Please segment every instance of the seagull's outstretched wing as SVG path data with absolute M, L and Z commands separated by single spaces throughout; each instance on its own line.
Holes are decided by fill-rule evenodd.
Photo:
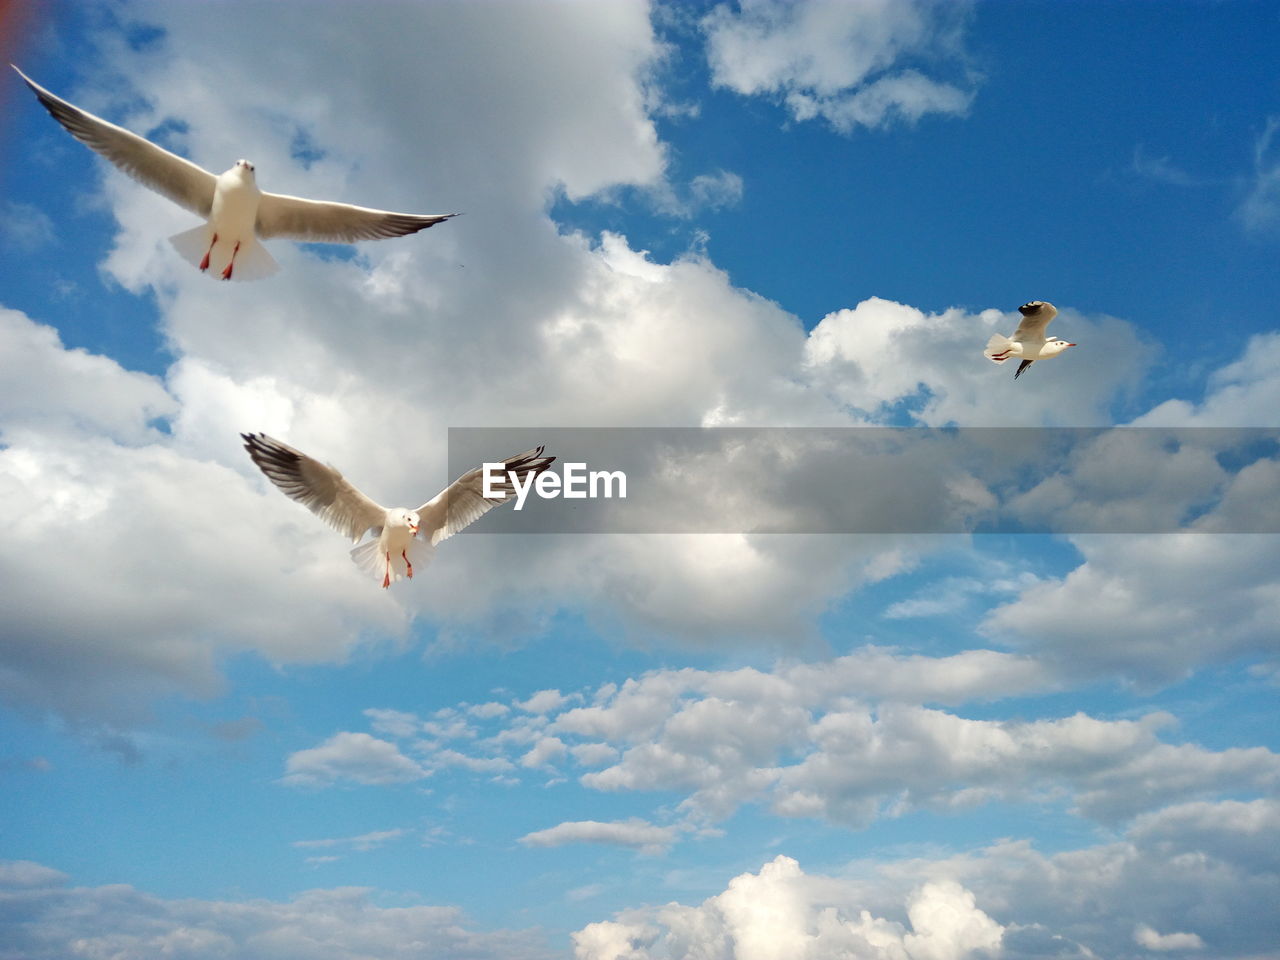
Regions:
M 1034 361 L 1027 359 L 1022 360 L 1014 374 L 1014 380 L 1018 379 L 1023 373 Z
M 457 215 L 412 215 L 361 207 L 337 202 L 317 201 L 285 195 L 263 193 L 258 207 L 256 231 L 261 238 L 283 237 L 305 242 L 349 243 L 410 235 Z
M 547 469 L 556 457 L 543 455 L 544 446 L 539 447 L 506 459 L 502 476 L 491 485 L 491 489 L 501 495 L 493 498 L 483 497 L 483 468 L 477 468 L 463 475 L 440 494 L 420 507 L 418 511 L 424 523 L 432 523 L 431 544 L 436 544 L 452 536 L 495 507 L 499 506 L 515 496 L 515 491 L 509 475 L 515 473 L 522 486 L 530 482 L 539 474 Z
M 245 448 L 254 462 L 271 481 L 288 496 L 302 504 L 333 527 L 356 542 L 371 528 L 380 531 L 386 518 L 386 509 L 369 498 L 347 481 L 340 472 L 263 433 L 241 435 Z
M 199 166 L 162 148 L 131 132 L 85 111 L 54 95 L 34 82 L 14 66 L 18 73 L 53 117 L 77 139 L 109 160 L 126 174 L 190 211 L 207 219 L 210 215 L 217 177 Z
M 1052 304 L 1042 301 L 1033 301 L 1018 307 L 1023 318 L 1011 339 L 1018 341 L 1043 339 L 1045 329 L 1050 321 L 1057 315 L 1056 309 Z

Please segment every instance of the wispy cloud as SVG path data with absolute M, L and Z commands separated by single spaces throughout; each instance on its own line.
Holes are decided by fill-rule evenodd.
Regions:
M 5 201 L 0 207 L 0 239 L 7 246 L 26 252 L 32 252 L 55 243 L 56 235 L 52 219 L 36 206 L 15 201 Z
M 1174 186 L 1188 187 L 1198 185 L 1202 182 L 1179 166 L 1168 156 L 1154 156 L 1148 153 L 1142 144 L 1135 146 L 1130 168 L 1133 173 L 1142 178 Z
M 520 838 L 518 842 L 529 847 L 554 847 L 576 843 L 598 844 L 628 847 L 649 855 L 655 855 L 666 851 L 675 841 L 682 828 L 678 826 L 659 826 L 637 818 L 624 821 L 602 822 L 589 820 L 564 822 L 554 827 L 530 833 Z
M 1253 171 L 1247 195 L 1237 211 L 1239 217 L 1247 229 L 1258 231 L 1271 228 L 1280 224 L 1280 144 L 1276 136 L 1280 129 L 1280 116 L 1269 116 L 1264 128 L 1255 141 L 1253 155 Z

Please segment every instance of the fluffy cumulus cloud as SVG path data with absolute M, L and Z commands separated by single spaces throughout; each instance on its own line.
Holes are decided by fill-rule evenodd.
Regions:
M 862 889 L 888 890 L 919 884 L 923 878 L 953 880 L 973 891 L 984 908 L 1006 925 L 1005 956 L 1013 958 L 1040 956 L 1122 958 L 1148 956 L 1147 950 L 1164 950 L 1179 956 L 1199 942 L 1207 955 L 1230 957 L 1270 956 L 1280 934 L 1280 923 L 1269 906 L 1280 892 L 1275 799 L 1260 799 L 1246 803 L 1230 801 L 1176 805 L 1141 817 L 1113 843 L 1045 855 L 1024 841 L 1006 841 L 983 850 L 939 861 L 916 860 L 860 865 L 849 870 Z M 1182 832 L 1188 821 L 1198 824 L 1194 832 Z
M 681 904 L 629 909 L 580 929 L 574 936 L 577 960 L 651 960 L 693 956 L 713 958 L 888 958 L 904 960 L 998 956 L 1007 960 L 1111 957 L 1130 960 L 1158 953 L 1243 958 L 1271 956 L 1280 928 L 1272 906 L 1280 892 L 1279 823 L 1274 799 L 1180 804 L 1138 817 L 1125 834 L 1101 845 L 1044 854 L 1025 841 L 1007 841 L 949 858 L 853 861 L 826 874 L 806 872 L 785 855 L 729 882 L 726 890 L 695 907 Z
M 807 0 L 795 3 L 778 0 L 748 0 L 735 7 L 719 5 L 703 21 L 713 82 L 743 95 L 763 95 L 782 101 L 797 121 L 820 117 L 845 134 L 857 127 L 881 127 L 897 122 L 913 123 L 928 114 L 965 114 L 973 97 L 972 79 L 964 75 L 962 39 L 968 5 L 919 0 L 875 0 L 853 4 L 832 0 Z M 927 60 L 931 69 L 950 61 L 961 76 L 958 82 L 930 78 L 920 68 Z
M 976 906 L 974 895 L 953 881 L 927 883 L 911 893 L 907 902 L 907 924 L 874 916 L 854 899 L 852 890 L 831 878 L 807 875 L 793 859 L 781 855 L 755 872 L 733 878 L 725 891 L 694 908 L 677 904 L 625 913 L 617 920 L 594 923 L 573 934 L 576 960 L 669 960 L 694 956 L 727 960 L 767 960 L 856 958 L 860 960 L 947 960 L 999 956 L 1004 928 Z
M 269 960 L 354 960 L 375 956 L 396 960 L 468 957 L 478 960 L 548 960 L 555 955 L 537 931 L 475 931 L 457 907 L 422 905 L 383 907 L 376 904 L 376 891 L 352 887 L 308 891 L 286 902 L 262 900 L 228 901 L 159 898 L 127 886 L 65 887 L 59 873 L 41 866 L 47 875 L 32 879 L 30 866 L 22 867 L 30 883 L 10 883 L 11 863 L 0 863 L 0 906 L 7 920 L 5 954 L 30 960 L 53 960 L 73 956 L 97 960 L 142 960 L 153 957 L 182 957 L 188 960 L 222 960 L 227 957 L 248 956 Z

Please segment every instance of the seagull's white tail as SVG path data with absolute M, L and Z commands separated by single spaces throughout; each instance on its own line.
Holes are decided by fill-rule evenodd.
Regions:
M 381 582 L 386 573 L 386 558 L 379 548 L 379 538 L 373 538 L 358 545 L 350 551 L 351 558 L 358 566 L 372 574 Z M 434 558 L 435 548 L 426 540 L 416 537 L 409 541 L 407 552 L 409 561 L 413 565 L 415 576 L 426 569 Z M 406 574 L 406 566 L 403 558 L 398 554 L 391 557 L 391 580 L 395 581 L 404 578 Z
M 247 281 L 262 279 L 279 272 L 279 265 L 261 243 L 255 237 L 243 242 L 234 260 L 234 267 L 231 279 Z
M 183 258 L 199 269 L 206 256 L 210 255 L 205 271 L 215 278 L 221 276 L 232 254 L 232 246 L 221 240 L 211 251 L 212 232 L 208 223 L 170 237 L 170 242 Z M 279 265 L 256 237 L 243 242 L 234 259 L 234 265 L 230 279 L 247 281 L 265 278 L 279 271 Z
M 212 235 L 208 224 L 203 224 L 190 230 L 169 237 L 171 243 L 182 257 L 194 266 L 198 267 L 210 245 Z
M 1002 363 L 1013 356 L 1020 356 L 1022 352 L 1022 344 L 1013 340 L 1006 336 L 998 334 L 993 334 L 984 350 L 984 356 L 996 363 Z

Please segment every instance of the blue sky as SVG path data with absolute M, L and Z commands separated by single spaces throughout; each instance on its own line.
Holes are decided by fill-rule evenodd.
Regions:
M 166 243 L 192 216 L 133 183 L 65 134 L 13 75 L 0 91 L 0 379 L 0 582 L 7 626 L 0 638 L 0 944 L 0 956 L 626 958 L 1276 957 L 1280 819 L 1277 702 L 1280 542 L 1216 529 L 1276 528 L 1274 450 L 1242 466 L 1208 433 L 1202 448 L 1102 450 L 1059 479 L 1068 504 L 1127 497 L 1130 518 L 1211 502 L 1199 532 L 1172 535 L 952 536 L 487 536 L 456 537 L 418 578 L 384 592 L 346 557 L 343 540 L 263 481 L 236 435 L 261 429 L 335 465 L 382 503 L 420 503 L 443 485 L 450 426 L 1277 426 L 1276 254 L 1280 253 L 1280 7 L 1272 3 L 755 3 L 694 5 L 611 3 L 17 4 L 5 9 L 5 55 L 46 88 L 218 171 L 251 157 L 263 189 L 460 218 L 413 237 L 338 250 L 270 241 L 281 274 L 253 284 L 218 284 L 192 270 Z M 1054 332 L 1081 346 L 1018 380 L 980 355 L 1031 298 L 1057 304 Z

